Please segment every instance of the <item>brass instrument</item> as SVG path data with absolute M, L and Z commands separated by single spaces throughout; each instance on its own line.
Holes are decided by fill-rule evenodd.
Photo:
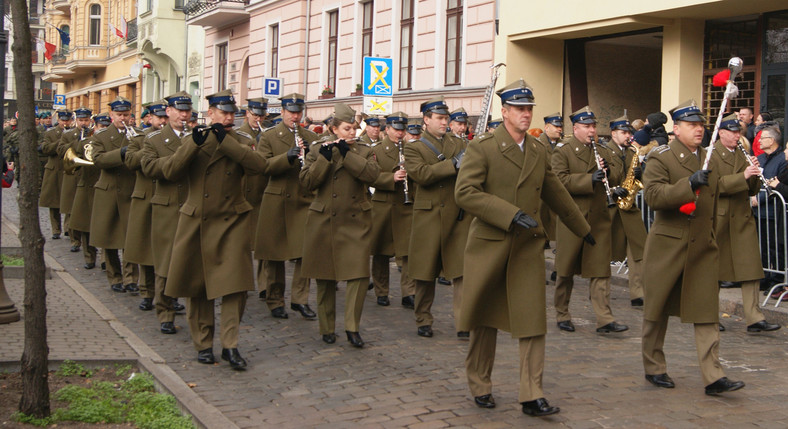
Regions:
M 757 176 L 760 180 L 763 186 L 766 190 L 767 196 L 771 196 L 773 191 L 769 185 L 767 181 L 761 172 Z M 750 166 L 754 166 L 754 164 L 750 157 L 748 153 L 741 142 L 741 140 L 738 140 L 737 143 L 738 148 L 744 153 L 745 158 Z
M 622 210 L 629 210 L 634 203 L 637 193 L 644 187 L 641 181 L 636 179 L 634 175 L 634 169 L 639 165 L 639 160 L 638 151 L 633 148 L 628 148 L 627 150 L 632 149 L 634 152 L 627 174 L 621 185 L 621 187 L 627 190 L 628 194 L 624 197 L 619 199 L 617 203 L 618 208 Z
M 499 74 L 499 68 L 506 65 L 503 63 L 499 63 L 489 67 L 493 70 L 491 82 L 487 88 L 482 103 L 483 109 L 479 117 L 474 134 L 476 136 L 480 135 L 486 131 L 488 119 L 492 105 L 492 101 L 496 84 Z
M 87 159 L 80 158 L 73 149 L 72 147 L 69 147 L 64 154 L 63 161 L 64 174 L 73 175 L 77 168 L 84 165 L 94 165 L 92 157 L 92 144 L 86 143 L 84 147 L 85 157 Z M 80 142 L 90 137 L 85 135 L 87 131 L 91 131 L 87 127 L 83 127 L 80 134 Z
M 598 169 L 604 172 L 603 181 L 604 186 L 607 199 L 607 206 L 610 208 L 616 206 L 616 202 L 613 199 L 608 180 L 607 176 L 607 172 L 603 170 L 601 162 L 601 158 L 596 147 L 596 142 L 592 137 L 591 145 L 596 163 Z
M 135 137 L 139 135 L 138 134 L 134 129 L 133 127 L 128 124 L 124 123 L 125 127 L 125 132 L 127 140 L 131 140 Z
M 397 144 L 398 145 L 399 161 L 398 167 L 400 171 L 405 171 L 404 143 L 400 140 Z M 408 179 L 407 173 L 403 181 L 404 195 L 404 205 L 410 205 L 414 202 L 410 199 L 409 192 Z

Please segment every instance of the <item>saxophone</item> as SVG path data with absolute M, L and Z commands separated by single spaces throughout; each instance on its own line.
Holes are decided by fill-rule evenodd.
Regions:
M 639 158 L 637 150 L 632 148 L 634 152 L 632 158 L 627 174 L 620 186 L 628 191 L 627 196 L 619 199 L 617 203 L 618 208 L 622 210 L 629 210 L 632 206 L 638 193 L 643 187 L 642 182 L 636 179 L 634 175 L 634 169 L 638 166 Z

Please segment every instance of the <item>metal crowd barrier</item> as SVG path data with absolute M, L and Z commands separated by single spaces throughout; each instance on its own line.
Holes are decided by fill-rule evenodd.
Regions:
M 758 205 L 752 209 L 756 222 L 760 246 L 763 269 L 765 273 L 783 277 L 769 291 L 762 305 L 766 305 L 774 292 L 787 285 L 788 273 L 788 240 L 786 240 L 786 225 L 788 225 L 788 206 L 784 197 L 780 193 L 773 191 L 771 196 L 767 196 L 766 190 L 762 188 L 757 196 Z M 642 190 L 636 197 L 636 204 L 641 210 L 643 221 L 648 232 L 654 220 L 654 212 L 645 203 Z M 777 298 L 774 306 L 778 307 L 784 296 L 788 295 L 788 289 Z

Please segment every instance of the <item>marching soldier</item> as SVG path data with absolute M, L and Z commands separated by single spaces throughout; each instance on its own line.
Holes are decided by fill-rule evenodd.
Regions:
M 221 297 L 220 337 L 222 348 L 221 359 L 228 361 L 232 369 L 241 370 L 248 365 L 238 352 L 238 333 L 248 291 L 254 290 L 253 270 L 249 253 L 252 236 L 248 231 L 248 218 L 253 207 L 244 199 L 243 180 L 245 176 L 263 173 L 267 161 L 258 153 L 241 143 L 233 126 L 234 114 L 238 109 L 231 91 L 225 90 L 206 97 L 209 103 L 208 115 L 212 124 L 210 128 L 197 129 L 184 137 L 179 148 L 160 163 L 165 180 L 176 181 L 185 178 L 189 188 L 186 201 L 181 208 L 172 251 L 165 292 L 168 297 L 188 297 L 187 315 L 193 343 L 198 353 L 198 362 L 211 365 L 216 361 L 213 352 L 213 336 L 215 327 L 214 300 Z
M 60 198 L 60 212 L 65 215 L 63 222 L 63 227 L 70 239 L 71 243 L 71 252 L 79 252 L 82 245 L 82 241 L 81 232 L 74 230 L 71 224 L 71 217 L 77 185 L 82 169 L 70 170 L 64 168 L 64 173 L 61 185 Z M 89 137 L 91 132 L 89 126 L 92 121 L 91 119 L 92 111 L 84 107 L 80 107 L 74 111 L 75 121 L 75 127 L 63 133 L 56 148 L 58 158 L 63 162 L 63 158 L 67 149 L 73 146 L 74 141 Z
M 136 177 L 134 188 L 131 198 L 129 217 L 123 254 L 124 260 L 139 265 L 140 269 L 140 275 L 138 284 L 142 300 L 138 307 L 143 311 L 149 311 L 153 309 L 153 301 L 155 294 L 155 284 L 154 261 L 152 241 L 152 199 L 155 187 L 155 179 L 145 175 L 141 168 L 143 141 L 153 132 L 159 130 L 167 121 L 166 100 L 161 100 L 148 104 L 146 109 L 149 114 L 143 117 L 143 121 L 147 118 L 148 127 L 130 141 L 126 151 L 124 163 L 129 170 L 135 171 Z M 161 324 L 161 332 L 167 334 L 176 334 L 174 326 Z
M 4 154 L 8 162 L 14 163 L 16 169 L 18 170 L 22 167 L 19 161 L 19 148 L 17 124 L 17 120 L 14 116 L 8 119 L 8 125 L 3 128 L 3 148 Z M 17 174 L 16 179 L 18 184 L 22 174 Z M 43 140 L 39 140 L 39 148 L 43 145 Z M 39 149 L 39 159 L 44 156 Z M 38 139 L 42 139 L 40 135 Z M 44 169 L 42 167 L 42 175 Z
M 640 209 L 633 203 L 630 208 L 624 209 L 617 206 L 610 209 L 612 216 L 611 236 L 612 242 L 612 260 L 619 261 L 626 259 L 629 270 L 628 278 L 631 306 L 643 306 L 642 264 L 643 254 L 647 234 Z M 610 122 L 611 140 L 607 145 L 614 155 L 610 163 L 615 165 L 614 169 L 624 171 L 624 177 L 632 176 L 633 182 L 642 180 L 642 172 L 637 150 L 632 147 L 632 128 L 628 119 L 625 115 Z M 640 189 L 632 188 L 632 192 L 637 193 Z
M 456 109 L 450 113 L 450 119 L 449 126 L 454 136 L 463 140 L 467 140 L 468 126 L 468 117 L 467 113 L 464 108 L 460 107 L 461 108 Z
M 44 141 L 39 148 L 39 153 L 49 156 L 45 169 L 39 201 L 39 206 L 49 208 L 50 222 L 52 233 L 52 239 L 59 239 L 61 234 L 60 192 L 64 173 L 62 162 L 62 158 L 57 155 L 57 146 L 65 130 L 71 128 L 72 122 L 72 112 L 68 110 L 60 110 L 58 114 L 59 121 L 57 126 L 51 129 L 45 133 Z
M 313 319 L 316 315 L 308 305 L 310 279 L 302 274 L 302 257 L 304 249 L 304 227 L 313 197 L 312 191 L 299 182 L 299 174 L 302 168 L 303 151 L 308 151 L 306 145 L 318 139 L 315 134 L 299 126 L 304 107 L 304 95 L 292 93 L 282 97 L 282 122 L 262 134 L 257 150 L 268 162 L 264 174 L 268 176 L 268 183 L 263 194 L 260 215 L 258 221 L 254 253 L 256 258 L 264 261 L 263 270 L 258 272 L 258 284 L 267 286 L 266 303 L 274 318 L 288 318 L 284 305 L 285 277 L 285 261 L 295 260 L 291 290 L 291 309 L 299 312 L 304 318 Z
M 252 99 L 247 99 L 247 107 L 243 124 L 236 129 L 236 133 L 245 138 L 241 142 L 246 144 L 255 151 L 263 132 L 262 123 L 265 120 L 268 100 L 265 98 L 254 98 Z M 245 196 L 247 200 L 253 207 L 252 213 L 249 217 L 250 225 L 250 230 L 254 230 L 257 224 L 264 190 L 267 184 L 268 178 L 264 175 L 246 176 L 245 185 Z M 258 272 L 264 268 L 261 260 L 258 266 Z M 254 250 L 253 247 L 249 250 Z
M 423 128 L 422 120 L 417 118 L 413 118 L 408 120 L 407 128 L 406 133 L 407 133 L 406 138 L 409 142 L 415 141 L 420 139 L 422 132 L 422 126 Z
M 761 184 L 758 177 L 760 173 L 758 159 L 752 156 L 754 165 L 750 166 L 745 157 L 750 155 L 743 153 L 737 145 L 741 136 L 740 124 L 734 112 L 723 118 L 719 132 L 719 140 L 715 143 L 712 158 L 713 165 L 720 178 L 718 186 L 719 198 L 717 203 L 715 235 L 719 249 L 720 281 L 741 282 L 743 308 L 748 332 L 773 331 L 779 329 L 780 325 L 767 322 L 758 304 L 760 280 L 764 274 L 759 256 L 760 252 L 757 230 L 750 203 L 750 197 L 758 194 Z
M 669 315 L 680 316 L 682 322 L 694 324 L 695 342 L 706 394 L 713 395 L 742 388 L 744 382 L 728 380 L 718 359 L 719 349 L 718 276 L 709 274 L 719 272 L 718 249 L 714 234 L 718 174 L 712 170 L 700 170 L 707 151 L 701 145 L 704 133 L 704 116 L 692 99 L 670 110 L 674 124 L 673 131 L 676 138 L 666 145 L 659 146 L 650 153 L 644 173 L 644 194 L 647 204 L 656 212 L 644 253 L 644 314 L 642 340 L 642 353 L 646 380 L 658 387 L 673 388 L 675 384 L 668 374 L 663 346 Z M 686 204 L 694 202 L 695 209 L 690 216 L 679 210 Z
M 181 146 L 183 137 L 187 135 L 184 125 L 190 118 L 192 103 L 191 96 L 182 90 L 165 98 L 167 122 L 160 130 L 149 133 L 143 143 L 141 166 L 143 174 L 156 182 L 151 199 L 151 226 L 152 230 L 151 241 L 155 277 L 153 299 L 150 303 L 144 302 L 146 311 L 149 303 L 155 308 L 161 332 L 165 334 L 176 333 L 174 324 L 175 312 L 184 309 L 175 299 L 165 295 L 168 274 L 179 216 L 179 211 L 186 201 L 188 189 L 188 178 L 184 176 L 172 181 L 165 178 L 163 166 L 167 159 Z
M 394 256 L 402 261 L 401 282 L 401 304 L 407 308 L 414 308 L 415 285 L 408 273 L 408 249 L 411 231 L 412 215 L 412 183 L 408 183 L 406 188 L 407 173 L 401 159 L 404 148 L 404 138 L 408 115 L 402 112 L 395 112 L 386 117 L 385 137 L 382 142 L 372 149 L 381 172 L 373 184 L 375 191 L 372 197 L 372 227 L 371 232 L 372 278 L 378 305 L 385 306 L 390 305 L 389 294 L 389 258 Z
M 474 217 L 465 249 L 464 290 L 460 323 L 460 329 L 472 331 L 465 364 L 469 386 L 477 406 L 485 408 L 495 407 L 490 376 L 493 366 L 498 328 L 508 332 L 519 340 L 520 360 L 520 383 L 519 398 L 523 413 L 533 416 L 544 416 L 559 412 L 560 408 L 549 405 L 542 390 L 542 376 L 544 365 L 546 322 L 545 289 L 542 278 L 545 269 L 543 252 L 544 230 L 537 221 L 540 204 L 549 204 L 573 233 L 592 242 L 590 227 L 564 187 L 551 170 L 549 151 L 527 132 L 531 120 L 534 101 L 532 89 L 521 79 L 496 92 L 501 98 L 504 123 L 491 134 L 481 134 L 470 144 L 458 176 L 455 194 L 458 205 Z
M 381 143 L 380 134 L 381 134 L 380 123 L 380 119 L 376 117 L 370 117 L 364 120 L 366 125 L 363 136 L 361 136 L 360 142 L 369 146 L 374 147 Z
M 37 123 L 36 127 L 37 135 L 37 145 L 41 145 L 43 144 L 46 131 L 51 128 L 51 112 L 44 112 L 37 115 Z M 40 171 L 39 182 L 40 186 L 42 182 L 44 173 L 46 171 L 45 166 L 48 161 L 49 157 L 44 154 L 39 152 Z M 63 208 L 62 203 L 60 208 Z
M 610 183 L 618 183 L 623 172 L 610 162 L 613 156 L 608 148 L 596 142 L 596 119 L 593 112 L 586 106 L 569 116 L 573 123 L 573 137 L 566 143 L 555 150 L 552 156 L 552 168 L 571 195 L 591 227 L 591 232 L 596 240 L 596 244 L 585 242 L 560 221 L 556 228 L 556 256 L 555 263 L 557 276 L 554 300 L 558 327 L 564 331 L 573 332 L 575 328 L 571 320 L 569 304 L 574 282 L 573 276 L 578 275 L 589 279 L 589 295 L 596 317 L 598 333 L 620 332 L 628 330 L 628 326 L 616 322 L 610 308 L 611 217 L 607 205 L 605 178 L 609 178 Z M 604 160 L 603 168 L 598 170 L 594 148 L 590 145 L 595 145 L 596 151 Z M 620 188 L 614 188 L 615 196 L 622 196 L 626 193 Z
M 197 127 L 199 123 L 198 118 L 198 114 L 196 111 L 192 111 L 191 116 L 188 122 L 188 130 L 192 130 L 196 128 Z
M 346 281 L 346 292 L 344 326 L 348 340 L 353 347 L 363 347 L 364 342 L 359 332 L 360 322 L 369 276 L 369 267 L 371 216 L 371 205 L 367 198 L 367 186 L 372 184 L 380 173 L 380 168 L 375 161 L 372 149 L 365 145 L 354 143 L 355 137 L 354 121 L 355 111 L 344 104 L 335 104 L 335 115 L 329 127 L 330 135 L 313 144 L 305 157 L 304 167 L 300 171 L 300 182 L 304 188 L 316 192 L 305 223 L 302 275 L 316 279 L 319 323 L 323 342 L 330 344 L 335 342 L 336 285 L 338 281 Z
M 551 160 L 553 152 L 558 145 L 563 136 L 563 117 L 559 111 L 544 117 L 544 132 L 537 138 L 545 147 Z M 555 241 L 556 237 L 556 215 L 552 212 L 547 204 L 541 204 L 540 219 L 546 233 L 546 239 L 545 248 L 549 248 L 549 241 Z
M 462 290 L 463 255 L 470 219 L 456 204 L 453 192 L 457 175 L 466 146 L 462 140 L 447 134 L 449 114 L 448 107 L 441 96 L 420 104 L 426 131 L 419 141 L 405 145 L 406 171 L 416 185 L 413 219 L 409 249 L 409 276 L 416 281 L 415 314 L 418 336 L 433 337 L 431 308 L 435 295 L 435 279 L 442 273 L 454 283 L 453 305 L 455 324 L 459 322 Z M 468 338 L 468 332 L 457 330 L 458 338 Z
M 112 124 L 101 132 L 94 133 L 90 140 L 93 150 L 93 163 L 102 171 L 95 187 L 90 227 L 91 244 L 103 249 L 103 255 L 106 266 L 106 273 L 113 292 L 128 292 L 134 295 L 140 293 L 137 285 L 138 269 L 137 265 L 124 260 L 122 266 L 118 249 L 124 248 L 131 200 L 135 182 L 135 174 L 124 165 L 125 156 L 129 142 L 128 135 L 139 134 L 142 130 L 135 130 L 128 125 L 130 116 L 131 103 L 128 99 L 119 96 L 109 104 Z

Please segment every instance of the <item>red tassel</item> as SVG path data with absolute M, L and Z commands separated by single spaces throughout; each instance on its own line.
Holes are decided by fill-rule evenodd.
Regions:
M 679 208 L 680 212 L 688 216 L 693 214 L 696 208 L 696 204 L 693 200 L 693 202 L 690 202 L 683 205 Z
M 729 80 L 730 76 L 730 69 L 726 69 L 714 75 L 712 83 L 714 87 L 721 87 L 726 86 Z

